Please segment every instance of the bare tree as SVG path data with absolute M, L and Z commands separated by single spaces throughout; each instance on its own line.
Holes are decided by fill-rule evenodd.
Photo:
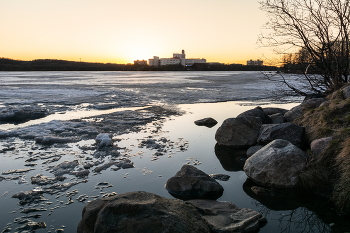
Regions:
M 288 80 L 284 76 L 278 81 L 291 86 L 293 91 L 300 95 L 306 95 L 309 90 L 313 93 L 321 93 L 327 91 L 333 91 L 338 89 L 345 83 L 349 82 L 350 50 L 349 46 L 350 22 L 350 0 L 265 0 L 260 2 L 262 11 L 266 11 L 270 21 L 264 26 L 270 33 L 259 35 L 259 42 L 260 45 L 274 48 L 275 52 L 282 54 L 290 53 L 292 51 L 296 52 L 294 58 L 299 60 L 303 65 L 303 72 L 299 75 L 305 82 L 308 86 L 308 91 L 304 91 L 293 84 L 288 83 Z M 292 55 L 288 55 L 283 58 L 285 62 L 292 59 Z M 276 81 L 277 77 L 267 74 L 266 77 Z M 310 67 L 313 67 L 316 71 L 310 73 Z

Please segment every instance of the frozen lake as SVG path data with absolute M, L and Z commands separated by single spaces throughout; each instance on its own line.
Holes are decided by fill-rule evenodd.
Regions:
M 322 200 L 299 197 L 295 199 L 288 197 L 254 199 L 249 191 L 249 183 L 242 169 L 244 162 L 242 151 L 224 150 L 216 146 L 214 137 L 216 130 L 226 118 L 233 117 L 256 106 L 269 107 L 277 107 L 289 109 L 296 105 L 296 99 L 288 99 L 283 102 L 272 102 L 270 91 L 273 87 L 269 82 L 260 78 L 260 72 L 0 72 L 0 107 L 7 108 L 12 107 L 35 106 L 48 109 L 52 114 L 47 117 L 18 124 L 0 124 L 0 132 L 12 132 L 14 136 L 0 138 L 0 176 L 5 177 L 0 183 L 0 230 L 12 228 L 10 232 L 22 232 L 16 229 L 27 219 L 38 222 L 43 221 L 48 226 L 35 232 L 54 232 L 58 229 L 63 229 L 67 232 L 75 232 L 80 219 L 83 206 L 90 200 L 113 192 L 120 193 L 131 191 L 147 191 L 169 198 L 174 198 L 164 189 L 164 184 L 186 163 L 191 164 L 208 174 L 226 174 L 230 176 L 229 181 L 218 181 L 224 188 L 224 193 L 218 201 L 229 201 L 241 208 L 249 208 L 261 212 L 269 222 L 259 232 L 340 232 L 342 224 Z M 19 205 L 19 200 L 11 196 L 21 191 L 29 191 L 39 186 L 44 189 L 50 185 L 31 184 L 31 177 L 38 175 L 53 177 L 53 168 L 62 162 L 76 160 L 78 164 L 74 169 L 78 171 L 86 162 L 98 164 L 91 168 L 89 175 L 82 178 L 69 173 L 65 174 L 66 180 L 55 184 L 70 183 L 71 187 L 67 189 L 61 189 L 54 193 L 44 193 L 44 200 Z M 28 136 L 42 133 L 39 131 L 53 132 L 55 127 L 65 128 L 61 133 L 72 134 L 80 139 L 74 142 L 49 145 L 41 145 Z M 86 131 L 112 130 L 114 142 L 113 150 L 99 151 L 93 146 L 94 140 L 87 133 L 75 134 L 83 127 L 76 125 L 82 122 Z M 133 162 L 134 168 L 115 170 L 112 166 L 99 172 L 93 172 L 96 167 L 121 159 L 127 159 Z M 148 139 L 165 142 L 162 155 L 155 155 L 157 151 L 141 144 Z M 158 112 L 143 112 L 143 108 L 156 105 L 182 114 L 168 114 L 157 117 Z M 219 122 L 216 126 L 209 128 L 195 125 L 193 121 L 211 116 Z M 6 171 L 29 168 L 27 172 L 6 175 Z M 34 213 L 24 214 L 25 207 L 39 210 Z M 124 125 L 139 126 L 134 132 Z M 70 121 L 69 126 L 62 126 L 62 121 Z M 33 166 L 27 166 L 30 160 Z M 100 186 L 101 182 L 108 185 Z

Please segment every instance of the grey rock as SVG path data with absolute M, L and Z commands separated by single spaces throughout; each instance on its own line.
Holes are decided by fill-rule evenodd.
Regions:
M 304 110 L 309 109 L 313 109 L 318 107 L 324 102 L 328 100 L 324 98 L 311 98 L 313 99 L 308 99 L 304 101 L 303 100 L 302 106 Z
M 175 176 L 171 177 L 166 183 L 165 187 L 169 193 L 178 198 L 183 200 L 196 199 L 216 199 L 220 197 L 223 192 L 223 188 L 216 180 L 212 178 L 207 174 L 193 166 L 186 164 L 182 166 L 181 170 L 176 173 Z
M 286 122 L 290 122 L 302 116 L 303 116 L 303 114 L 302 105 L 298 105 L 294 107 L 284 114 L 284 121 Z
M 210 117 L 209 118 L 199 119 L 201 120 L 196 120 L 194 123 L 197 125 L 201 126 L 205 126 L 212 127 L 218 123 L 216 120 Z
M 317 139 L 313 141 L 312 141 L 310 146 L 311 148 L 311 152 L 316 155 L 320 155 L 324 150 L 324 149 L 328 147 L 329 143 L 332 141 L 332 137 L 327 137 L 325 138 Z
M 93 229 L 98 229 L 98 233 L 117 232 L 128 232 L 139 233 L 150 232 L 155 233 L 178 232 L 190 233 L 195 232 L 207 233 L 211 232 L 205 221 L 198 212 L 195 207 L 180 200 L 174 199 L 168 199 L 151 193 L 143 192 L 131 192 L 116 195 L 104 198 L 100 198 L 89 203 L 84 207 L 82 217 L 77 229 L 77 233 L 92 233 L 97 232 Z
M 247 153 L 246 151 L 247 157 L 253 156 L 252 155 L 262 148 L 263 148 L 263 145 L 255 145 L 257 146 L 253 146 L 249 148 L 248 147 Z
M 246 160 L 244 167 L 244 170 L 247 176 L 251 178 L 255 183 L 265 186 L 281 188 L 291 188 L 296 186 L 298 182 L 298 175 L 306 168 L 307 156 L 302 150 L 285 140 L 277 139 L 268 144 Z
M 309 99 L 305 99 L 301 104 L 294 107 L 284 114 L 284 121 L 286 122 L 290 122 L 302 116 L 303 116 L 303 114 L 304 110 L 313 109 L 318 107 L 323 103 L 327 101 L 327 99 L 323 98 L 313 98 Z
M 348 86 L 342 89 L 342 90 L 344 98 L 345 99 L 349 98 L 350 96 L 350 86 Z
M 213 232 L 223 233 L 242 232 L 248 233 L 251 232 L 256 232 L 266 223 L 266 219 L 258 212 L 250 209 L 241 209 L 229 202 L 221 202 L 210 200 L 190 200 L 186 202 L 191 204 L 197 208 Z
M 288 141 L 295 145 L 295 146 L 300 147 L 303 145 L 304 141 L 305 128 L 294 124 L 292 123 L 285 123 L 281 124 L 274 124 L 262 125 L 259 136 L 257 141 L 261 144 L 267 144 L 276 139 L 283 139 Z
M 244 112 L 238 115 L 237 118 L 242 117 L 257 117 L 261 119 L 263 124 L 268 124 L 272 123 L 272 121 L 270 117 L 266 114 L 262 108 L 258 106 L 258 107 L 255 108 Z
M 264 112 L 268 115 L 273 115 L 279 113 L 283 115 L 287 112 L 289 111 L 287 109 L 277 108 L 271 107 L 267 107 L 269 108 L 262 108 Z
M 276 114 L 269 115 L 272 120 L 272 124 L 279 124 L 284 123 L 284 118 L 282 113 L 274 113 Z
M 222 124 L 217 130 L 215 136 L 216 141 L 219 145 L 230 146 L 240 148 L 249 147 L 255 145 L 257 141 L 262 123 L 261 118 L 253 117 L 239 117 L 235 118 L 229 118 L 225 120 Z

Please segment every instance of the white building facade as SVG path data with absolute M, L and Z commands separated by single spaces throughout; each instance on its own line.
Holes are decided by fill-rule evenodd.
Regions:
M 176 65 L 180 65 L 184 66 L 188 65 L 192 65 L 195 63 L 206 63 L 206 59 L 202 58 L 200 59 L 198 58 L 186 59 L 186 55 L 184 50 L 183 49 L 181 53 L 173 53 L 173 57 L 171 58 L 160 58 L 156 56 L 153 57 L 153 59 L 149 59 L 149 66 L 157 66 Z

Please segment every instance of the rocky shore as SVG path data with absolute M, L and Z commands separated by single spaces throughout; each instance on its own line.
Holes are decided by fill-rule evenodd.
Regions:
M 314 177 L 305 178 L 305 173 L 313 169 L 317 156 L 327 154 L 333 141 L 332 137 L 314 138 L 310 125 L 305 125 L 303 118 L 310 112 L 327 111 L 332 107 L 332 101 L 336 100 L 338 108 L 345 110 L 345 125 L 349 127 L 350 85 L 331 97 L 306 99 L 298 106 L 288 111 L 283 109 L 273 108 L 264 109 L 259 107 L 247 111 L 234 118 L 226 119 L 218 129 L 215 135 L 218 147 L 244 149 L 246 158 L 243 168 L 251 183 L 246 190 L 256 196 L 278 198 L 282 196 L 306 194 L 313 195 L 328 194 L 317 192 L 314 188 L 317 184 L 310 187 L 305 187 L 305 183 L 314 181 Z M 98 199 L 86 205 L 83 211 L 83 217 L 78 228 L 78 232 L 103 232 L 145 232 L 145 229 L 151 229 L 150 232 L 255 232 L 267 222 L 262 215 L 252 210 L 239 208 L 231 203 L 214 201 L 224 193 L 223 187 L 215 181 L 214 177 L 219 179 L 224 177 L 219 174 L 208 175 L 202 171 L 190 165 L 185 165 L 177 173 L 166 182 L 165 187 L 176 199 L 166 199 L 150 193 L 140 192 L 126 193 L 107 198 Z M 347 138 L 337 144 L 342 146 L 340 155 L 344 161 L 349 161 L 348 144 L 349 134 Z M 215 120 L 207 118 L 194 122 L 198 125 L 215 124 Z M 347 206 L 338 207 L 338 211 L 347 210 Z M 339 170 L 340 177 L 348 171 Z M 349 206 L 349 202 L 342 202 Z M 336 133 L 334 137 L 339 137 Z

